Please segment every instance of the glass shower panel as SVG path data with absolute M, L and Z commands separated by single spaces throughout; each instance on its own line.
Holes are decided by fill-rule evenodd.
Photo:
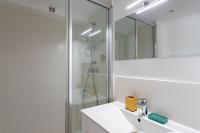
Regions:
M 72 116 L 72 133 L 81 133 L 81 114 L 80 110 L 85 108 L 102 104 L 107 102 L 108 80 L 107 59 L 107 9 L 105 8 L 85 0 L 72 0 L 72 110 L 71 108 Z

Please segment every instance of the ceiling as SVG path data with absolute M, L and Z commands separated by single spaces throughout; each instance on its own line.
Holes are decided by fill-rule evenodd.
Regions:
M 200 0 L 167 0 L 167 1 L 158 6 L 147 11 L 141 14 L 136 15 L 136 14 L 129 15 L 132 17 L 137 18 L 139 18 L 138 19 L 151 24 L 155 25 L 157 21 L 169 21 L 174 19 L 177 18 L 181 17 L 186 16 L 197 13 L 200 13 Z

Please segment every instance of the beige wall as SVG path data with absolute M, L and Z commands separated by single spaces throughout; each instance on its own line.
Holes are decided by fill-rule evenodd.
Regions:
M 4 101 L 4 133 L 64 133 L 65 111 L 64 104 L 65 106 L 65 68 L 66 64 L 65 59 L 65 22 L 60 20 L 53 19 L 37 14 L 32 13 L 28 11 L 24 11 L 17 8 L 3 7 L 1 23 L 3 24 L 3 44 L 3 58 L 5 67 L 4 72 Z

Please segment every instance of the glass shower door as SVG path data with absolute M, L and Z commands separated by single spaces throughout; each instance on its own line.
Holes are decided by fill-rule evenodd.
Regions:
M 86 0 L 72 0 L 72 43 L 72 98 L 71 113 L 71 117 L 72 133 L 81 133 L 81 114 L 80 110 L 86 108 L 103 104 L 107 102 L 108 93 L 108 75 L 107 52 L 107 33 L 108 23 L 107 17 L 108 13 L 108 9 L 90 2 Z

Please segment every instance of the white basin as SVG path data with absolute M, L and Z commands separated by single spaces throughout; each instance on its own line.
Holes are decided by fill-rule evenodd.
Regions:
M 177 123 L 169 120 L 168 124 L 163 125 L 148 119 L 147 117 L 140 117 L 141 112 L 139 111 L 135 112 L 131 112 L 126 110 L 124 104 L 123 104 L 119 102 L 112 102 L 114 103 L 110 103 L 99 106 L 94 107 L 82 110 L 82 113 L 96 123 L 106 131 L 109 133 L 200 133 L 200 132 L 196 130 Z
M 135 131 L 135 132 L 140 133 L 140 132 L 143 133 L 168 133 L 173 131 L 168 128 L 158 123 L 152 121 L 145 117 L 141 117 L 137 115 L 142 113 L 138 112 L 130 112 L 124 109 L 121 109 L 122 112 L 124 116 L 131 124 L 132 125 L 136 128 Z

